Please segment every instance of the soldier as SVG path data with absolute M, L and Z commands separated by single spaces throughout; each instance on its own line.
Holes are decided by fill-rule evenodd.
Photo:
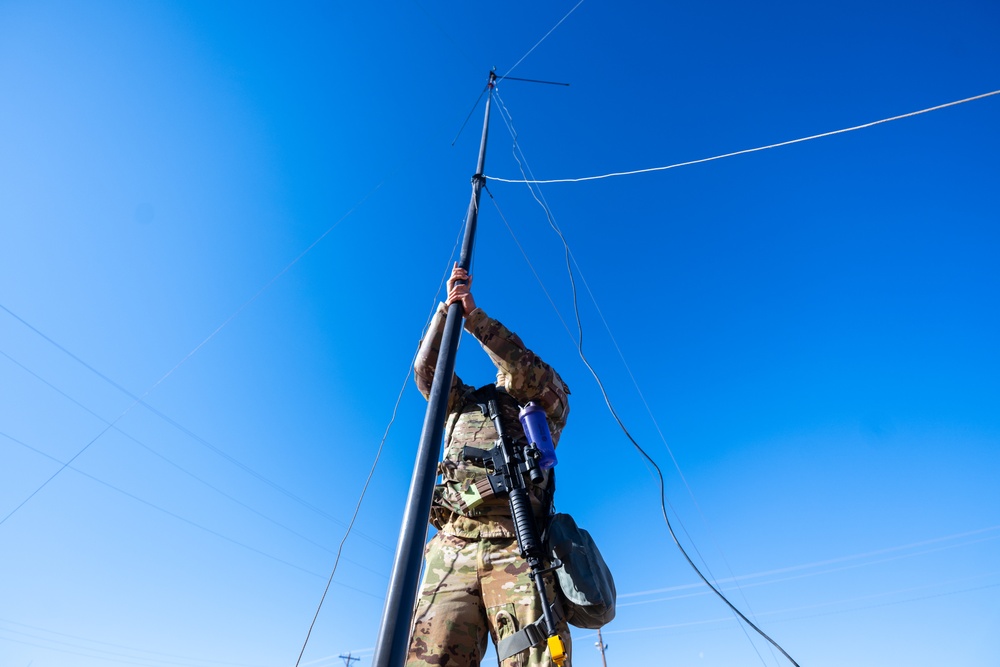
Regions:
M 495 426 L 477 405 L 482 399 L 456 375 L 452 378 L 445 428 L 445 454 L 438 471 L 443 480 L 435 487 L 430 522 L 438 531 L 427 546 L 424 579 L 414 613 L 407 667 L 478 667 L 485 654 L 487 629 L 495 644 L 543 616 L 528 564 L 521 558 L 507 497 L 491 494 L 483 467 L 463 459 L 464 446 L 491 449 L 498 437 Z M 524 434 L 518 419 L 518 406 L 533 400 L 545 409 L 554 445 L 558 440 L 569 413 L 568 389 L 554 370 L 526 347 L 518 336 L 476 306 L 471 290 L 469 273 L 456 265 L 449 280 L 447 303 L 441 304 L 420 346 L 415 366 L 415 381 L 425 399 L 429 396 L 448 306 L 456 301 L 462 305 L 465 329 L 475 336 L 498 369 L 496 387 L 505 432 L 512 437 Z M 537 526 L 542 530 L 551 507 L 550 469 L 543 484 L 530 486 L 530 498 Z M 504 660 L 499 667 L 547 667 L 551 664 L 544 642 Z M 565 621 L 560 621 L 557 628 L 569 655 L 570 637 Z M 556 600 L 551 572 L 546 577 L 548 600 Z

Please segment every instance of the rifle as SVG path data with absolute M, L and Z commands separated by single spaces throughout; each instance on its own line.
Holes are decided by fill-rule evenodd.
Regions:
M 543 567 L 544 551 L 528 495 L 528 484 L 541 484 L 545 479 L 539 464 L 542 453 L 534 441 L 525 445 L 517 443 L 507 434 L 500 417 L 497 388 L 489 384 L 485 389 L 485 403 L 478 403 L 484 414 L 492 420 L 498 433 L 496 445 L 489 450 L 466 446 L 463 452 L 463 457 L 485 467 L 491 488 L 495 494 L 507 493 L 520 554 L 528 564 L 541 602 L 545 627 L 544 632 L 552 660 L 558 667 L 562 667 L 567 658 L 564 644 L 556 629 L 556 616 L 546 594 L 543 575 L 561 566 L 561 562 L 555 561 L 550 568 Z M 540 637 L 535 643 L 539 643 L 544 638 Z

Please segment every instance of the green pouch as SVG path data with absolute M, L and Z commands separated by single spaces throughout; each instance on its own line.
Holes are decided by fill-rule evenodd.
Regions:
M 552 516 L 545 536 L 546 548 L 551 558 L 563 562 L 555 571 L 567 622 L 577 627 L 589 629 L 598 629 L 612 620 L 616 612 L 616 588 L 610 571 L 588 531 L 580 528 L 569 514 L 556 513 Z

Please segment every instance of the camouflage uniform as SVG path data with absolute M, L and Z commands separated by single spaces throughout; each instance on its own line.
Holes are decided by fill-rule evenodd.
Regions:
M 485 653 L 487 628 L 495 643 L 541 617 L 541 607 L 527 563 L 520 557 L 506 494 L 498 497 L 490 492 L 484 468 L 462 458 L 465 445 L 490 450 L 498 438 L 494 424 L 479 408 L 474 388 L 465 384 L 455 375 L 452 380 L 445 427 L 445 454 L 438 470 L 442 480 L 435 488 L 430 521 L 438 532 L 427 546 L 424 578 L 414 615 L 407 667 L 478 667 Z M 558 441 L 569 411 L 567 388 L 557 373 L 526 347 L 518 336 L 478 307 L 465 320 L 465 329 L 477 338 L 497 368 L 498 401 L 505 429 L 512 440 L 525 437 L 517 417 L 518 403 L 536 402 L 545 409 L 554 444 Z M 415 366 L 416 384 L 425 397 L 429 395 L 446 315 L 443 303 L 421 345 Z M 500 667 L 547 667 L 551 664 L 545 642 L 505 660 Z M 543 485 L 531 485 L 529 493 L 539 530 L 550 506 L 548 470 Z M 569 654 L 570 636 L 564 621 L 558 628 Z M 548 600 L 555 600 L 551 575 L 546 576 Z

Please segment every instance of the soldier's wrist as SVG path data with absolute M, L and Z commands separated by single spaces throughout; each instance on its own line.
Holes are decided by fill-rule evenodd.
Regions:
M 466 314 L 465 319 L 464 328 L 471 333 L 475 333 L 475 327 L 487 317 L 485 313 L 481 308 L 477 307 L 471 312 Z

